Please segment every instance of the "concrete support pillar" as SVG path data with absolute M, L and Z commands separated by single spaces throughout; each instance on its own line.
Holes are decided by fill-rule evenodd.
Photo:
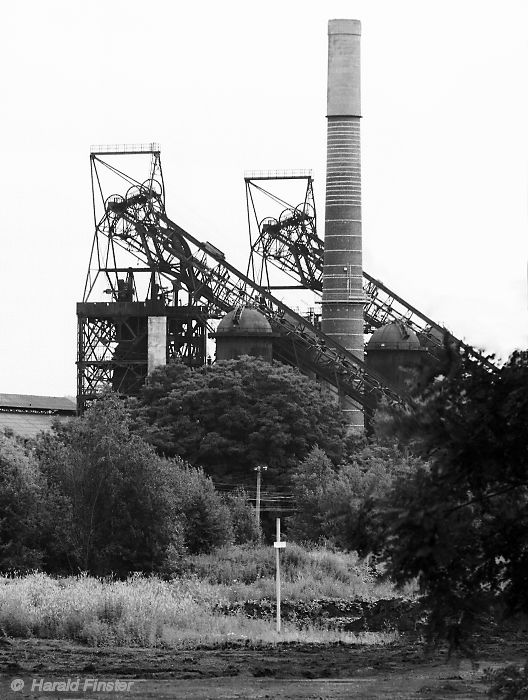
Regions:
M 149 375 L 158 367 L 166 365 L 167 357 L 167 318 L 164 316 L 148 316 L 148 373 Z
M 324 262 L 322 309 L 322 330 L 361 360 L 364 360 L 362 261 L 360 126 L 360 42 L 361 26 L 358 20 L 330 20 L 328 27 L 329 48 L 328 52 L 327 137 L 327 159 Z M 350 401 L 342 398 L 343 409 L 347 414 L 351 431 L 364 430 L 364 419 L 361 409 Z

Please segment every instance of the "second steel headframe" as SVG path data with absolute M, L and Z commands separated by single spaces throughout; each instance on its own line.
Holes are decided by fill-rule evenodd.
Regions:
M 323 269 L 324 241 L 318 236 L 311 171 L 291 171 L 294 175 L 279 171 L 266 173 L 248 173 L 245 177 L 249 234 L 251 247 L 248 272 L 256 281 L 270 289 L 311 289 L 319 298 L 323 289 Z M 463 348 L 470 358 L 494 373 L 498 368 L 488 357 L 463 341 L 365 271 L 363 271 L 363 288 L 365 295 L 364 318 L 366 335 L 388 323 L 396 321 L 412 329 L 423 341 L 427 350 L 434 354 L 447 343 Z M 295 178 L 306 180 L 306 192 L 304 204 L 293 206 L 283 199 L 288 181 Z M 270 271 L 273 267 L 296 284 L 277 284 Z M 275 181 L 278 185 L 273 192 L 262 187 L 261 180 Z M 256 203 L 255 191 L 261 196 L 258 207 Z M 283 213 L 276 217 L 277 205 Z M 309 313 L 316 321 L 318 314 Z

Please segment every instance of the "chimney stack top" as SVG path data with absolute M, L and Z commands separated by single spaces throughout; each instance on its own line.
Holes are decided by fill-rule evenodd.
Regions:
M 327 97 L 327 117 L 361 117 L 360 94 L 360 55 L 361 25 L 359 20 L 343 19 L 328 20 L 328 74 Z
M 361 36 L 361 23 L 359 20 L 351 19 L 331 19 L 328 23 L 328 34 L 351 34 Z

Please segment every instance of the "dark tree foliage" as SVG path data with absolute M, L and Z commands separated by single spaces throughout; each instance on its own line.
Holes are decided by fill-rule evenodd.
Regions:
M 236 485 L 253 486 L 255 478 L 253 468 L 260 464 L 267 465 L 266 483 L 278 485 L 288 483 L 289 472 L 299 460 L 304 458 L 315 444 L 319 444 L 334 461 L 340 458 L 346 428 L 336 402 L 324 393 L 319 384 L 307 378 L 294 369 L 279 363 L 270 364 L 255 358 L 243 357 L 237 360 L 223 361 L 193 372 L 181 364 L 171 364 L 155 372 L 143 389 L 139 400 L 129 403 L 134 429 L 166 456 L 180 456 L 194 465 L 199 466 L 216 479 Z
M 109 393 L 93 404 L 82 418 L 55 425 L 54 434 L 42 434 L 34 444 L 48 495 L 49 510 L 44 566 L 48 571 L 59 572 L 81 570 L 97 575 L 114 574 L 123 577 L 134 571 L 150 572 L 157 571 L 169 572 L 173 563 L 186 552 L 198 553 L 229 542 L 233 538 L 230 512 L 215 489 L 210 479 L 178 458 L 166 459 L 159 457 L 151 446 L 129 430 L 129 420 L 125 408 L 116 396 Z
M 42 545 L 41 528 L 46 516 L 45 497 L 45 486 L 40 474 L 34 455 L 15 437 L 0 433 L 0 571 L 26 571 L 40 566 L 42 559 L 42 552 L 39 545 Z
M 432 609 L 431 634 L 447 637 L 454 645 L 470 632 L 478 618 L 493 606 L 505 607 L 509 612 L 528 611 L 528 388 L 528 352 L 516 352 L 499 372 L 493 374 L 464 357 L 443 376 L 437 377 L 411 409 L 386 412 L 378 418 L 377 431 L 395 436 L 428 463 L 406 479 L 399 480 L 388 505 L 394 508 L 387 521 L 389 526 L 386 553 L 390 560 L 390 574 L 401 584 L 416 577 Z
M 336 504 L 331 502 L 329 495 L 332 491 L 337 478 L 336 470 L 331 461 L 320 447 L 315 446 L 303 461 L 299 463 L 292 474 L 292 489 L 297 510 L 294 515 L 288 519 L 287 528 L 288 537 L 300 542 L 316 542 L 323 538 L 331 539 L 333 533 L 328 532 L 327 524 L 329 507 L 333 508 Z
M 342 549 L 358 551 L 362 555 L 378 552 L 382 546 L 384 525 L 383 516 L 386 498 L 397 478 L 415 471 L 422 461 L 404 453 L 394 445 L 382 445 L 373 440 L 356 440 L 345 461 L 335 468 L 322 450 L 317 447 L 296 468 L 292 477 L 293 489 L 297 511 L 290 520 L 288 534 L 298 540 L 315 541 L 323 539 Z
M 134 571 L 169 573 L 185 553 L 207 552 L 232 540 L 231 513 L 210 479 L 199 469 L 192 468 L 179 458 L 167 459 L 158 456 L 152 446 L 130 431 L 128 414 L 116 395 L 108 393 L 92 405 L 83 417 L 55 425 L 54 434 L 42 434 L 34 444 L 48 496 L 49 512 L 43 568 L 57 573 L 80 569 L 96 575 L 114 574 L 123 577 Z
M 207 552 L 232 541 L 233 535 L 232 517 L 229 508 L 215 488 L 211 479 L 205 475 L 201 469 L 192 467 L 185 463 L 179 457 L 169 460 L 160 460 L 163 465 L 163 490 L 166 496 L 169 509 L 169 521 L 180 523 L 185 552 L 193 554 Z
M 239 487 L 232 491 L 222 494 L 225 503 L 230 512 L 233 528 L 233 544 L 239 544 L 256 543 L 263 537 L 257 525 L 255 508 L 251 503 L 249 499 L 249 494 L 242 488 Z
M 129 431 L 126 412 L 116 396 L 107 394 L 89 408 L 83 418 L 56 425 L 54 434 L 41 436 L 35 445 L 41 468 L 51 491 L 57 494 L 58 507 L 69 514 L 65 536 L 68 550 L 51 563 L 49 568 L 61 569 L 67 563 L 70 567 L 97 575 L 115 574 L 121 576 L 133 571 L 153 571 L 161 566 L 167 549 L 177 534 L 169 521 L 168 503 L 165 494 L 164 473 L 167 467 L 150 446 Z
M 336 479 L 328 490 L 327 498 L 329 505 L 326 526 L 329 532 L 334 532 L 334 543 L 339 547 L 358 551 L 359 555 L 378 554 L 384 545 L 384 515 L 388 496 L 396 480 L 414 473 L 422 463 L 421 459 L 414 457 L 393 444 L 380 444 L 373 439 L 368 441 L 360 450 L 349 456 L 346 462 L 340 465 Z

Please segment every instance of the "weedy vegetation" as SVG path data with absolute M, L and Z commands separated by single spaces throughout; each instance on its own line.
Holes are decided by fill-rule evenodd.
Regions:
M 304 547 L 295 543 L 290 543 L 281 553 L 281 592 L 284 600 L 298 601 L 303 600 L 308 601 L 324 598 L 336 598 L 367 601 L 400 596 L 390 581 L 383 581 L 369 564 L 367 559 L 362 559 L 354 552 L 341 552 L 323 547 Z M 211 553 L 183 557 L 177 571 L 178 575 L 185 578 L 193 576 L 214 586 L 228 602 L 268 599 L 275 597 L 275 551 L 269 546 L 242 545 L 222 547 Z M 412 596 L 412 585 L 405 591 Z
M 52 577 L 38 572 L 22 575 L 0 577 L 0 627 L 8 636 L 68 639 L 91 645 L 191 647 L 200 644 L 219 644 L 227 642 L 254 644 L 290 641 L 326 643 L 334 642 L 370 644 L 389 643 L 398 637 L 396 632 L 378 633 L 368 632 L 356 634 L 331 630 L 313 624 L 285 622 L 280 635 L 276 634 L 274 621 L 247 618 L 241 614 L 227 615 L 216 612 L 218 606 L 231 602 L 274 597 L 274 555 L 270 547 L 239 547 L 221 548 L 213 554 L 186 558 L 178 575 L 167 580 L 154 576 L 135 575 L 123 580 L 87 576 Z M 366 563 L 352 554 L 340 554 L 322 549 L 310 551 L 292 544 L 283 556 L 283 600 L 311 600 L 324 597 L 373 598 L 387 592 L 375 583 Z
M 515 664 L 510 664 L 503 668 L 492 670 L 488 670 L 485 674 L 486 679 L 490 684 L 488 696 L 497 700 L 525 700 L 528 696 L 528 661 L 523 667 Z

